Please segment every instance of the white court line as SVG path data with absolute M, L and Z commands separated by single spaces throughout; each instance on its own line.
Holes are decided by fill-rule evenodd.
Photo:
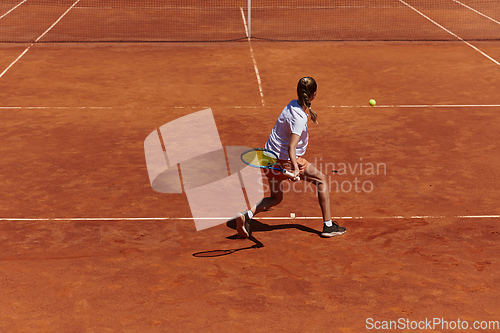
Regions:
M 39 107 L 29 106 L 25 107 L 15 106 L 13 107 L 0 107 L 0 110 L 5 109 L 18 109 L 16 110 L 23 109 L 113 109 L 113 107 L 95 107 L 89 106 L 91 107 L 79 106 L 81 107 L 76 106 L 58 107 Z
M 260 76 L 253 50 L 250 37 L 246 19 L 245 16 L 244 11 L 242 7 L 240 7 L 240 9 L 242 16 L 243 22 L 245 27 L 246 35 L 248 39 L 250 50 L 252 61 L 253 61 L 254 69 L 257 79 L 260 93 L 262 106 L 265 106 L 265 102 L 264 98 L 262 85 Z
M 500 104 L 472 104 L 468 105 L 464 104 L 454 105 L 435 105 L 429 104 L 427 105 L 423 104 L 421 105 L 378 105 L 372 106 L 368 105 L 356 106 L 330 106 L 333 108 L 359 108 L 357 107 L 366 108 L 464 108 L 485 107 L 500 107 Z
M 14 7 L 4 14 L 5 15 L 0 16 L 0 20 L 1 19 L 7 15 L 20 6 L 25 2 L 28 0 L 25 0 L 21 2 Z
M 117 217 L 87 218 L 81 217 L 83 218 L 0 218 L 0 221 L 71 221 L 149 221 L 159 221 L 182 220 L 193 220 L 193 218 L 187 217 L 159 217 L 144 218 L 122 217 L 124 218 Z M 465 215 L 443 216 L 422 215 L 404 216 L 397 216 L 385 216 L 379 217 L 375 216 L 371 217 L 355 216 L 350 216 L 332 217 L 332 219 L 339 220 L 359 220 L 366 219 L 364 220 L 377 219 L 437 219 L 452 218 L 475 219 L 495 219 L 500 218 L 500 215 Z M 254 217 L 255 220 L 321 220 L 322 216 L 308 217 L 303 217 L 297 216 L 295 217 Z M 230 220 L 235 218 L 233 217 L 207 217 L 203 218 L 196 218 L 203 220 Z
M 452 0 L 455 2 L 467 8 L 484 17 L 500 25 L 500 22 L 484 14 L 469 6 L 459 1 L 455 0 Z
M 6 72 L 24 56 L 30 49 L 36 43 L 42 38 L 58 23 L 59 23 L 62 18 L 81 0 L 77 0 L 66 12 L 61 15 L 57 21 L 56 21 L 41 35 L 15 60 L 0 74 L 0 78 L 4 76 Z
M 431 22 L 445 31 L 458 39 L 478 52 L 496 64 L 500 66 L 500 62 L 499 62 L 482 51 L 459 36 L 444 27 L 412 6 L 402 0 L 398 0 Z
M 441 104 L 420 104 L 416 105 L 377 105 L 373 106 L 367 105 L 343 105 L 337 106 L 333 105 L 328 107 L 335 108 L 492 108 L 490 107 L 500 108 L 500 104 L 447 104 L 449 105 Z M 24 110 L 63 109 L 117 109 L 128 108 L 124 106 L 115 107 L 111 106 L 54 106 L 56 107 L 48 106 L 0 106 L 0 110 L 7 110 L 12 109 L 19 110 L 26 109 Z M 144 109 L 172 108 L 177 109 L 198 109 L 215 108 L 212 106 L 191 106 L 157 107 L 146 107 Z M 220 108 L 249 109 L 274 108 L 270 106 L 243 106 L 220 106 Z

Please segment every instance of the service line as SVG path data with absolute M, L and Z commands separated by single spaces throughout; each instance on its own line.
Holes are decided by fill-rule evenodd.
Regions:
M 412 105 L 410 104 L 406 105 L 377 105 L 373 106 L 367 105 L 333 105 L 328 107 L 335 108 L 493 108 L 500 108 L 500 104 L 418 104 Z M 112 107 L 114 106 L 0 106 L 0 110 L 28 110 L 61 109 L 125 109 L 131 107 L 121 106 Z M 264 108 L 271 109 L 271 106 L 247 106 L 243 105 L 237 106 L 232 105 L 232 106 L 173 106 L 152 107 L 144 106 L 143 109 L 201 109 L 199 110 L 210 108 L 249 109 L 257 109 Z

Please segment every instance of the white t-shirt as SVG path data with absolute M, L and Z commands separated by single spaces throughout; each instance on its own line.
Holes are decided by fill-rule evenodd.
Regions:
M 299 105 L 297 100 L 292 100 L 283 110 L 278 118 L 266 143 L 265 148 L 274 152 L 277 154 L 280 160 L 289 160 L 289 156 L 288 152 L 290 139 L 292 134 L 296 134 L 300 136 L 300 138 L 296 148 L 296 156 L 301 156 L 305 154 L 308 143 L 308 128 L 307 126 L 308 116 Z

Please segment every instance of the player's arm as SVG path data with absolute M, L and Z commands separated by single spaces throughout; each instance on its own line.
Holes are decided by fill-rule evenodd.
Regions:
M 298 176 L 300 171 L 299 168 L 297 161 L 296 154 L 296 150 L 298 143 L 300 139 L 300 136 L 296 134 L 292 134 L 290 139 L 288 152 L 290 159 L 291 162 L 293 166 L 293 175 Z

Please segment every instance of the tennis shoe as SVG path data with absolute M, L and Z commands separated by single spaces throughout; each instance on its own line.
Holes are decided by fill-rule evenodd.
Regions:
M 248 211 L 247 211 L 243 213 L 239 213 L 236 218 L 238 235 L 242 238 L 247 238 L 249 237 L 251 233 L 250 228 L 250 222 L 251 220 L 248 215 Z
M 346 228 L 338 225 L 335 221 L 332 221 L 333 225 L 329 227 L 325 225 L 323 227 L 323 231 L 321 235 L 323 237 L 332 237 L 344 234 L 346 232 Z

